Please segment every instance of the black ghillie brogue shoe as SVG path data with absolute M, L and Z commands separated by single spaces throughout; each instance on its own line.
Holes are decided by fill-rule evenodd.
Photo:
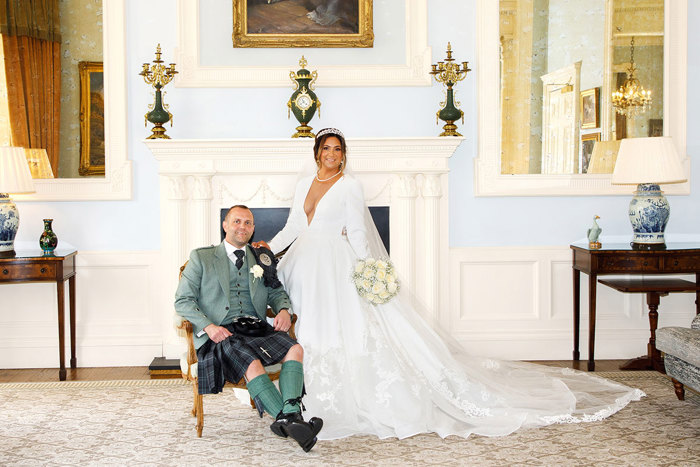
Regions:
M 290 437 L 296 441 L 302 448 L 305 452 L 309 452 L 317 442 L 316 436 L 320 431 L 323 425 L 322 419 L 313 416 L 308 422 L 303 419 L 301 413 L 297 413 L 287 414 L 281 413 L 277 416 L 275 421 L 270 426 L 271 430 L 277 435 L 283 437 Z

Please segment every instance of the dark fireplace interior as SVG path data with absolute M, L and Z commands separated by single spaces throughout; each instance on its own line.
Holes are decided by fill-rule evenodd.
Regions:
M 256 228 L 251 241 L 263 240 L 268 241 L 272 239 L 285 225 L 289 212 L 289 208 L 251 208 L 255 221 Z M 380 206 L 376 207 L 369 207 L 370 212 L 381 238 L 388 253 L 390 253 L 390 242 L 389 238 L 390 224 L 389 218 L 390 210 L 389 206 Z M 222 224 L 228 209 L 220 209 L 220 220 Z M 226 234 L 221 227 L 220 232 L 222 241 Z

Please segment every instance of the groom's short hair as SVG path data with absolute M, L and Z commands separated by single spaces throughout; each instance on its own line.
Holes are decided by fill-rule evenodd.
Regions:
M 253 215 L 252 210 L 248 207 L 245 205 L 241 204 L 237 204 L 229 208 L 224 218 L 224 220 L 226 220 L 233 209 L 239 208 L 240 209 L 245 209 L 252 213 L 250 214 Z

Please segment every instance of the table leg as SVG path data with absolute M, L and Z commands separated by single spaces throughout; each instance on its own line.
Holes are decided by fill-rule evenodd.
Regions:
M 696 306 L 696 315 L 700 315 L 700 290 L 696 291 L 696 302 L 695 300 Z M 696 281 L 695 279 L 696 284 L 700 284 L 700 273 L 696 273 Z
M 596 298 L 597 274 L 589 274 L 589 342 L 588 365 L 588 371 L 594 371 L 595 369 L 594 351 L 595 343 L 596 310 Z
M 656 369 L 663 368 L 663 362 L 660 353 L 656 347 L 655 342 L 655 335 L 658 325 L 658 308 L 660 301 L 660 294 L 655 292 L 649 292 L 647 295 L 647 302 L 649 310 L 650 336 L 648 347 L 648 357 L 650 366 Z
M 580 271 L 574 268 L 573 271 L 573 340 L 573 361 L 580 361 L 579 344 L 580 320 Z
M 658 309 L 660 302 L 660 297 L 667 295 L 667 293 L 651 292 L 647 292 L 646 296 L 647 300 L 650 329 L 650 337 L 647 349 L 647 355 L 631 359 L 620 366 L 620 370 L 656 370 L 660 372 L 665 373 L 663 362 L 660 353 L 656 348 L 655 343 L 655 335 L 658 325 Z
M 73 369 L 77 368 L 76 349 L 76 297 L 75 276 L 69 277 L 69 290 L 70 322 L 71 344 L 71 352 L 70 367 Z
M 66 381 L 66 374 L 64 349 L 65 345 L 65 332 L 64 307 L 65 303 L 64 290 L 64 280 L 57 280 L 57 287 L 58 311 L 58 330 L 59 360 L 60 364 L 59 373 L 59 381 Z

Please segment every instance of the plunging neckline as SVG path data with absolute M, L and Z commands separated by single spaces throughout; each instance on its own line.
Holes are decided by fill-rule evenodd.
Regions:
M 329 192 L 344 178 L 345 174 L 342 174 L 328 189 L 318 200 L 315 205 L 313 211 L 313 215 L 311 219 L 308 218 L 308 215 L 304 209 L 306 200 L 308 197 L 314 181 L 316 179 L 312 177 L 311 182 L 307 191 L 307 193 L 302 203 L 302 211 L 306 217 L 307 223 L 307 227 L 311 225 L 311 223 L 315 217 L 316 212 L 320 204 Z

